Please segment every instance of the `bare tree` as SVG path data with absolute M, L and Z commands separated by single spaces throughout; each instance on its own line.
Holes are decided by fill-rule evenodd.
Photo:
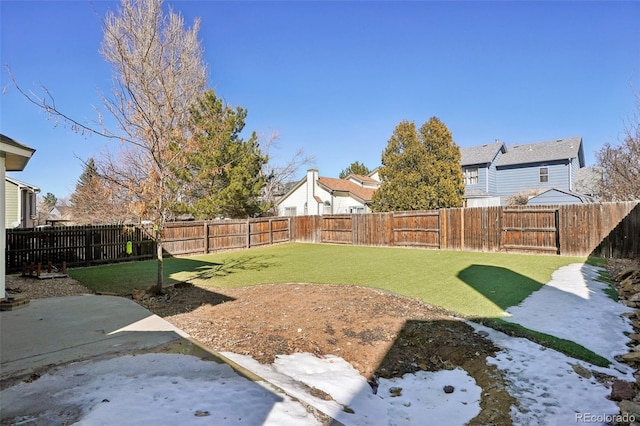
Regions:
M 616 146 L 606 143 L 596 154 L 598 166 L 602 170 L 601 197 L 604 201 L 640 200 L 640 95 L 636 94 L 636 114 L 625 127 L 624 138 L 621 144 Z
M 81 224 L 116 224 L 131 223 L 134 216 L 129 210 L 128 197 L 126 189 L 103 177 L 99 174 L 94 159 L 90 158 L 85 164 L 85 168 L 79 178 L 74 191 L 70 198 L 71 209 L 74 223 Z
M 275 216 L 279 213 L 275 204 L 277 200 L 284 192 L 287 183 L 291 182 L 294 178 L 300 167 L 314 162 L 315 160 L 313 156 L 305 154 L 302 148 L 298 149 L 294 155 L 285 163 L 282 164 L 274 163 L 270 154 L 274 149 L 278 149 L 278 143 L 279 133 L 273 132 L 268 136 L 262 135 L 260 136 L 263 153 L 270 160 L 263 168 L 262 172 L 265 183 L 262 190 L 262 197 L 264 201 L 272 206 L 268 214 Z
M 97 161 L 100 174 L 125 191 L 139 218 L 153 221 L 156 233 L 158 262 L 156 292 L 162 292 L 163 276 L 163 252 L 162 237 L 165 224 L 180 196 L 180 189 L 175 176 L 180 169 L 186 167 L 184 154 L 191 132 L 189 128 L 190 107 L 205 88 L 207 73 L 203 58 L 203 50 L 198 39 L 199 23 L 197 19 L 191 29 L 185 29 L 183 18 L 171 10 L 165 15 L 162 8 L 162 0 L 123 0 L 117 12 L 109 12 L 103 22 L 104 35 L 100 52 L 113 69 L 113 85 L 109 96 L 103 95 L 104 107 L 115 119 L 115 128 L 98 127 L 75 120 L 60 110 L 46 88 L 42 97 L 23 91 L 16 83 L 17 89 L 32 102 L 44 109 L 55 119 L 69 123 L 74 130 L 102 135 L 120 142 L 117 150 Z

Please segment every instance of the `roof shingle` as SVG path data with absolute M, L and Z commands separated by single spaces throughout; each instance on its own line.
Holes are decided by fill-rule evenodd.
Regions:
M 376 189 L 362 187 L 348 180 L 335 178 L 319 177 L 318 179 L 318 183 L 330 190 L 348 192 L 366 202 L 370 202 Z

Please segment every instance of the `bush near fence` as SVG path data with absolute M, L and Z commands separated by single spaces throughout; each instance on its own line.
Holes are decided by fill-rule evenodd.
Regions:
M 418 247 L 437 249 L 550 254 L 573 256 L 595 255 L 600 257 L 631 258 L 640 256 L 640 202 L 625 202 L 553 206 L 494 207 L 444 209 L 425 211 L 340 215 L 281 217 L 256 219 L 167 223 L 163 237 L 163 247 L 168 255 L 186 255 L 203 254 L 225 250 L 248 248 L 292 241 L 301 242 L 380 246 Z M 60 227 L 41 229 L 7 229 L 7 272 L 20 271 L 23 264 L 36 263 L 60 265 L 64 261 L 71 267 L 155 257 L 155 243 L 149 231 L 139 227 L 107 225 L 86 227 Z M 127 242 L 131 242 L 131 253 L 127 253 Z

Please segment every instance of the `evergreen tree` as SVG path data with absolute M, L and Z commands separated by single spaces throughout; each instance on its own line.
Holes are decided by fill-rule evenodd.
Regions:
M 382 182 L 380 187 L 373 196 L 372 209 L 377 212 L 386 211 L 421 210 L 461 206 L 463 201 L 464 185 L 460 162 L 460 151 L 447 127 L 437 117 L 432 117 L 418 130 L 413 122 L 403 121 L 397 126 L 382 155 L 382 166 L 379 171 Z
M 123 223 L 129 216 L 125 197 L 123 193 L 124 189 L 113 183 L 105 179 L 100 175 L 96 163 L 92 157 L 85 164 L 84 170 L 78 179 L 74 192 L 70 198 L 71 208 L 74 222 L 84 224 L 116 224 Z
M 339 177 L 340 179 L 344 179 L 352 174 L 362 175 L 366 176 L 372 171 L 362 163 L 355 161 L 348 167 L 340 172 Z
M 184 182 L 185 192 L 180 210 L 188 212 L 199 218 L 208 218 L 223 216 L 236 218 L 257 216 L 268 210 L 269 206 L 262 202 L 260 196 L 264 181 L 262 170 L 268 159 L 261 151 L 255 131 L 246 142 L 239 136 L 245 126 L 246 110 L 239 107 L 235 109 L 223 103 L 212 90 L 207 90 L 191 111 L 193 135 L 188 144 L 187 161 L 188 165 L 180 174 Z
M 57 202 L 58 201 L 56 196 L 52 193 L 48 192 L 44 197 L 42 203 L 43 207 L 47 207 L 49 210 L 56 206 Z

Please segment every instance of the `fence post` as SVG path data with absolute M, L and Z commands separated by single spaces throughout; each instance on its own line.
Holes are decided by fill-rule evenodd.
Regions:
M 92 228 L 90 228 L 85 231 L 85 262 L 87 266 L 91 266 L 90 265 L 93 259 L 92 240 Z
M 203 236 L 204 240 L 203 243 L 204 253 L 207 254 L 209 253 L 209 244 L 208 227 L 208 223 L 205 219 L 204 224 L 204 229 Z
M 251 236 L 250 231 L 250 223 L 248 218 L 246 221 L 247 232 L 246 237 L 246 248 L 250 248 L 250 240 Z
M 559 210 L 560 209 L 556 208 L 554 213 L 555 225 L 555 240 L 557 251 L 555 252 L 559 255 L 561 255 L 560 234 L 560 219 Z

